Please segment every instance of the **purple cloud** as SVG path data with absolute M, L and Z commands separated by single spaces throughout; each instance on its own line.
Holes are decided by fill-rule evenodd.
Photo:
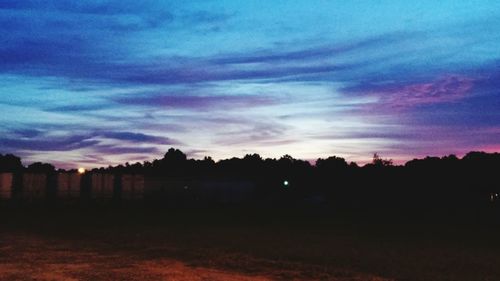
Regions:
M 13 134 L 18 136 L 22 138 L 33 138 L 42 135 L 43 133 L 42 131 L 35 129 L 16 129 L 12 131 Z
M 413 84 L 407 85 L 399 88 L 387 89 L 387 91 L 381 93 L 382 99 L 391 106 L 400 108 L 405 107 L 412 107 L 417 105 L 448 102 L 464 98 L 469 91 L 473 86 L 473 82 L 474 80 L 467 77 L 455 75 L 448 75 L 429 82 Z
M 159 155 L 160 151 L 157 147 L 136 147 L 116 145 L 97 145 L 92 148 L 94 152 L 96 152 L 105 155 L 111 155 L 132 154 L 155 154 Z
M 90 147 L 99 143 L 99 141 L 91 140 L 91 136 L 85 135 L 75 135 L 73 136 L 56 138 L 58 137 L 45 137 L 33 139 L 28 139 L 10 138 L 6 137 L 0 138 L 0 149 L 7 151 L 18 150 L 41 151 L 69 151 L 83 148 Z
M 374 103 L 369 103 L 365 105 L 364 111 L 375 113 L 385 113 L 397 110 L 407 110 L 419 106 L 453 102 L 461 100 L 467 97 L 467 94 L 471 92 L 475 84 L 475 79 L 460 75 L 453 75 L 449 74 L 429 81 L 421 81 L 417 82 L 409 81 L 393 81 L 382 85 L 362 84 L 353 87 L 341 89 L 346 93 L 353 92 L 363 95 L 374 97 L 378 100 Z
M 140 133 L 124 132 L 104 132 L 99 135 L 109 139 L 113 139 L 123 141 L 138 143 L 146 143 L 159 144 L 168 145 L 166 144 L 174 145 L 178 145 L 179 143 L 178 141 L 165 137 L 153 136 Z
M 119 141 L 127 143 L 146 144 L 173 145 L 181 144 L 177 141 L 166 137 L 154 136 L 141 133 L 136 133 L 120 131 L 113 132 L 113 131 L 106 132 L 102 131 L 98 132 L 60 137 L 48 136 L 38 130 L 14 130 L 12 133 L 18 137 L 4 137 L 0 138 L 0 148 L 5 151 L 18 150 L 43 151 L 70 151 L 85 148 L 95 148 L 103 147 L 111 150 L 111 146 L 103 146 L 98 138 L 102 138 Z M 146 153 L 150 150 L 144 150 Z M 141 152 L 141 149 L 136 150 Z

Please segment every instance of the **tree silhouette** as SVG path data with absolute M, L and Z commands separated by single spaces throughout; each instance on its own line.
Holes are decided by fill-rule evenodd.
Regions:
M 392 166 L 393 164 L 393 163 L 392 159 L 383 159 L 377 154 L 379 153 L 374 153 L 373 157 L 372 164 L 377 167 L 383 167 Z
M 42 173 L 51 174 L 55 172 L 55 168 L 52 164 L 37 162 L 30 164 L 27 168 L 28 171 L 36 173 Z
M 11 154 L 8 154 L 4 155 L 0 154 L 0 172 L 15 172 L 19 171 L 23 169 L 23 166 L 20 158 Z
M 126 174 L 134 174 L 152 176 L 154 180 L 168 187 L 173 182 L 178 183 L 181 188 L 186 184 L 197 183 L 201 185 L 214 186 L 227 184 L 237 186 L 254 186 L 256 190 L 254 200 L 276 205 L 286 202 L 296 203 L 309 198 L 322 198 L 328 200 L 329 204 L 343 206 L 362 206 L 366 208 L 379 208 L 376 206 L 393 206 L 399 202 L 403 202 L 398 208 L 446 207 L 462 205 L 471 201 L 478 202 L 487 202 L 491 193 L 500 193 L 500 188 L 496 183 L 500 157 L 499 153 L 470 152 L 461 159 L 454 155 L 439 157 L 428 157 L 409 161 L 403 166 L 394 165 L 391 160 L 381 158 L 378 153 L 374 153 L 372 162 L 362 167 L 353 162 L 347 163 L 345 159 L 334 156 L 318 159 L 315 164 L 286 155 L 278 159 L 272 158 L 263 159 L 259 154 L 248 154 L 241 158 L 233 158 L 215 161 L 208 156 L 200 160 L 190 159 L 179 149 L 170 148 L 161 159 L 148 162 L 112 166 L 92 170 L 92 172 L 113 174 L 117 179 Z M 50 164 L 38 162 L 24 168 L 19 157 L 9 155 L 0 155 L 0 172 L 15 172 L 16 183 L 21 183 L 22 171 L 47 174 L 50 181 L 55 178 L 55 168 Z M 187 196 L 183 189 L 169 195 L 170 202 L 176 202 L 176 196 Z M 57 184 L 49 181 L 51 188 Z M 119 180 L 115 189 L 119 191 Z M 183 197 L 182 202 L 189 202 Z M 284 182 L 288 183 L 284 189 Z

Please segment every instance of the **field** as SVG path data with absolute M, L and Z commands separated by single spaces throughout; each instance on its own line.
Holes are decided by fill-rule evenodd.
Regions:
M 97 280 L 335 280 L 409 280 L 419 281 L 440 280 L 500 280 L 500 225 L 493 215 L 471 215 L 465 218 L 446 219 L 432 214 L 416 217 L 393 215 L 389 212 L 350 212 L 330 210 L 264 209 L 259 210 L 239 209 L 182 209 L 90 208 L 86 209 L 19 210 L 2 208 L 0 235 L 0 280 Z

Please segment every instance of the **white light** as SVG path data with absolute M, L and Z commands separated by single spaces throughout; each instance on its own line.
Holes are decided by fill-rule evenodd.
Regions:
M 85 168 L 81 167 L 79 168 L 78 169 L 78 173 L 80 174 L 84 174 L 86 172 Z
M 289 184 L 289 183 L 286 179 L 283 183 L 284 186 L 288 186 Z

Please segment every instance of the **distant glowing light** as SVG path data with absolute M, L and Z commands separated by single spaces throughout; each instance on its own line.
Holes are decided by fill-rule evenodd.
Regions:
M 284 182 L 283 180 L 283 184 L 286 188 L 289 184 L 289 183 L 286 179 Z
M 79 169 L 78 167 L 78 173 L 80 174 L 84 174 L 86 172 L 85 168 L 80 167 Z
M 499 193 L 490 193 L 490 201 L 493 202 L 497 201 L 499 197 Z

